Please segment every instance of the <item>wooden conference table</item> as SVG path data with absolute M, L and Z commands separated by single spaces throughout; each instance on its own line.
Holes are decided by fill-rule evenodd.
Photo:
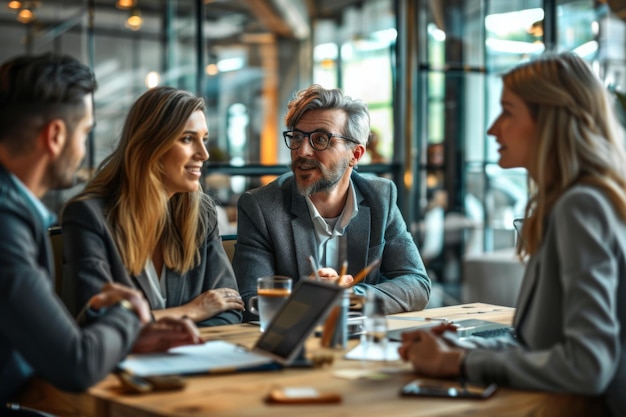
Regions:
M 405 384 L 416 378 L 409 365 L 399 361 L 390 363 L 354 361 L 343 359 L 345 351 L 320 348 L 319 338 L 311 337 L 307 343 L 307 354 L 333 354 L 333 364 L 311 369 L 289 369 L 274 371 L 186 377 L 187 385 L 183 390 L 137 395 L 123 394 L 116 376 L 111 375 L 85 393 L 79 394 L 64 393 L 39 380 L 33 380 L 21 400 L 21 404 L 63 416 L 131 417 L 199 416 L 377 416 L 410 417 L 429 416 L 599 416 L 604 415 L 598 398 L 501 388 L 488 400 L 470 400 L 423 398 L 401 398 L 398 391 Z M 515 309 L 480 303 L 474 303 L 395 315 L 394 317 L 431 317 L 455 320 L 478 318 L 510 324 Z M 342 400 L 340 404 L 270 405 L 265 402 L 266 394 L 274 387 L 314 387 L 321 392 L 340 393 Z M 220 339 L 251 346 L 258 336 L 259 328 L 248 323 L 202 329 L 204 339 Z M 382 379 L 345 379 L 337 375 L 361 369 L 381 368 Z M 390 329 L 416 326 L 419 322 L 403 319 L 389 319 Z M 355 346 L 359 341 L 351 340 L 348 348 Z

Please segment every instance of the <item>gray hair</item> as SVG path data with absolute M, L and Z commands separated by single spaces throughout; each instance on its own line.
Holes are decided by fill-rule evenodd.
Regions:
M 338 109 L 344 111 L 348 117 L 343 132 L 332 132 L 350 137 L 360 142 L 361 144 L 366 145 L 370 135 L 370 118 L 367 105 L 364 101 L 344 95 L 340 89 L 326 89 L 319 85 L 313 84 L 309 88 L 298 91 L 288 105 L 288 112 L 285 119 L 286 125 L 289 129 L 293 129 L 305 112 L 309 110 L 326 109 Z

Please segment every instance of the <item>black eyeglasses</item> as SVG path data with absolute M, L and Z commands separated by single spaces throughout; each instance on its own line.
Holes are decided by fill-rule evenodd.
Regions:
M 303 142 L 305 137 L 309 137 L 309 143 L 314 150 L 319 151 L 325 151 L 330 145 L 332 136 L 357 144 L 361 143 L 360 142 L 351 138 L 337 134 L 326 132 L 322 130 L 315 130 L 311 132 L 306 132 L 296 129 L 289 131 L 284 131 L 283 134 L 284 140 L 287 147 L 292 150 L 296 150 L 300 148 Z

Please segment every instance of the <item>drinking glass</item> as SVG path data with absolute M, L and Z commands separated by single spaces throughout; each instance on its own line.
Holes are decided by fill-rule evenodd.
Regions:
M 251 297 L 248 303 L 249 310 L 254 314 L 259 315 L 261 333 L 263 333 L 285 300 L 290 296 L 292 287 L 292 279 L 284 276 L 266 276 L 257 279 L 257 296 Z

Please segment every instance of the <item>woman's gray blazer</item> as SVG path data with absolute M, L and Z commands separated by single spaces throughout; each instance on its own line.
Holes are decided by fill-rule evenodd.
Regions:
M 559 199 L 549 216 L 542 245 L 529 260 L 521 288 L 514 319 L 516 339 L 506 343 L 501 340 L 486 340 L 479 344 L 492 349 L 474 349 L 468 352 L 466 360 L 466 372 L 470 380 L 476 382 L 493 382 L 512 387 L 605 396 L 614 416 L 626 416 L 626 360 L 624 353 L 626 336 L 626 223 L 617 214 L 606 194 L 591 186 L 575 185 Z
M 156 305 L 157 295 L 151 292 L 147 275 L 143 272 L 136 276 L 131 275 L 125 267 L 115 242 L 104 217 L 105 203 L 104 199 L 95 198 L 71 203 L 65 208 L 62 217 L 63 253 L 63 299 L 72 313 L 77 314 L 82 306 L 108 282 L 117 282 L 141 290 L 152 307 Z M 200 264 L 182 275 L 168 268 L 166 272 L 167 276 L 167 307 L 179 306 L 188 302 L 203 292 L 214 288 L 238 288 L 230 262 L 223 248 L 215 219 L 204 243 L 200 248 Z M 237 323 L 241 322 L 241 312 L 233 310 L 228 310 L 197 324 L 201 326 L 208 326 Z

